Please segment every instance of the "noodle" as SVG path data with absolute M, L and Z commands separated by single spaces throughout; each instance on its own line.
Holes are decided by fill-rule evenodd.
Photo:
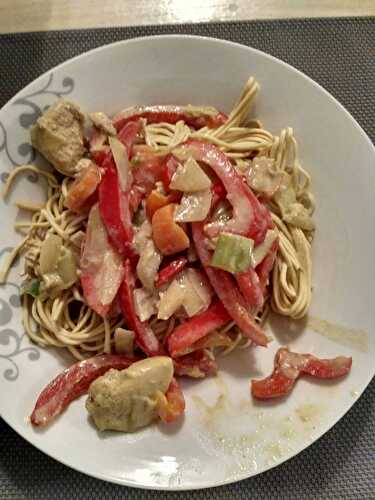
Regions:
M 248 111 L 258 91 L 258 83 L 251 77 L 243 89 L 239 99 L 224 124 L 215 129 L 205 127 L 198 130 L 189 129 L 185 122 L 149 124 L 143 119 L 142 124 L 145 143 L 159 154 L 166 154 L 189 139 L 196 139 L 209 142 L 220 148 L 231 160 L 240 173 L 247 168 L 252 158 L 263 155 L 271 161 L 274 175 L 287 175 L 296 200 L 301 203 L 310 217 L 315 209 L 310 176 L 299 164 L 297 144 L 291 128 L 285 128 L 277 137 L 264 129 L 258 120 L 248 120 Z M 23 294 L 23 322 L 27 335 L 39 345 L 67 348 L 75 358 L 82 359 L 97 353 L 111 353 L 113 349 L 115 328 L 125 326 L 122 317 L 103 319 L 86 305 L 79 282 L 55 296 L 51 294 L 46 299 Z M 74 213 L 63 205 L 72 179 L 64 178 L 61 184 L 53 173 L 32 165 L 23 165 L 15 168 L 9 176 L 5 185 L 3 195 L 7 196 L 14 181 L 18 174 L 29 171 L 42 175 L 47 181 L 47 203 L 38 204 L 27 201 L 17 201 L 16 206 L 31 213 L 31 220 L 14 224 L 16 229 L 27 234 L 21 243 L 7 256 L 5 268 L 0 274 L 0 281 L 4 282 L 14 259 L 22 251 L 25 256 L 25 274 L 28 279 L 40 277 L 39 259 L 41 246 L 47 235 L 54 234 L 61 237 L 65 246 L 71 250 L 78 258 L 86 227 L 87 217 Z M 278 200 L 273 196 L 267 202 L 275 227 L 279 234 L 279 246 L 271 277 L 270 294 L 261 313 L 255 319 L 262 325 L 265 321 L 270 305 L 275 312 L 298 319 L 305 315 L 311 302 L 312 276 L 311 247 L 314 232 L 287 221 Z M 228 354 L 235 349 L 248 347 L 251 343 L 231 320 L 219 331 L 232 339 L 230 345 L 221 351 L 222 356 Z M 163 345 L 176 326 L 183 320 L 172 317 L 167 322 L 153 318 L 149 324 Z M 212 350 L 206 350 L 209 356 L 213 357 Z

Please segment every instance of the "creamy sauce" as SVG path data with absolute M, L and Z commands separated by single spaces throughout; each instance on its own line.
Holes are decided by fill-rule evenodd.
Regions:
M 89 390 L 89 396 L 86 402 L 86 407 L 94 422 L 99 430 L 113 430 L 131 432 L 149 424 L 157 417 L 155 395 L 157 391 L 166 392 L 173 377 L 173 363 L 170 357 L 156 356 L 135 363 L 125 370 L 120 371 L 112 369 L 92 383 Z
M 295 411 L 301 421 L 306 423 L 311 421 L 316 420 L 324 414 L 327 408 L 323 405 L 311 404 L 303 404 L 305 405 L 300 405 Z
M 216 398 L 211 402 L 194 394 L 192 398 L 201 415 L 201 423 L 197 428 L 200 444 L 208 454 L 217 458 L 218 462 L 218 474 L 223 474 L 226 479 L 234 479 L 244 471 L 254 472 L 259 468 L 275 464 L 285 457 L 291 454 L 296 448 L 313 439 L 314 434 L 322 422 L 322 418 L 329 409 L 329 405 L 309 403 L 299 405 L 295 410 L 290 409 L 286 415 L 280 415 L 274 412 L 271 407 L 261 409 L 250 398 L 234 402 L 230 396 L 230 388 L 220 376 L 214 379 L 218 391 Z
M 314 316 L 309 316 L 307 325 L 315 332 L 330 339 L 339 344 L 347 346 L 356 349 L 361 352 L 368 352 L 368 335 L 365 331 L 357 329 L 350 329 L 340 325 L 334 324 Z
M 226 398 L 224 394 L 220 394 L 217 399 L 213 406 L 208 405 L 200 396 L 194 395 L 192 397 L 193 400 L 200 409 L 203 410 L 206 419 L 209 421 L 215 418 L 219 414 L 225 412 L 226 406 Z

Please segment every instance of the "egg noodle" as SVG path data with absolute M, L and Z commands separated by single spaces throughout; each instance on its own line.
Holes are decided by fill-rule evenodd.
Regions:
M 269 166 L 274 176 L 284 175 L 288 180 L 286 192 L 296 207 L 301 208 L 305 217 L 293 216 L 286 210 L 279 192 L 262 200 L 271 211 L 273 221 L 279 233 L 279 247 L 270 280 L 269 296 L 263 309 L 256 319 L 263 324 L 270 306 L 277 313 L 294 318 L 301 318 L 306 314 L 311 300 L 312 279 L 311 244 L 314 232 L 311 216 L 314 210 L 314 199 L 310 189 L 310 176 L 301 166 L 298 159 L 297 144 L 291 128 L 283 129 L 278 137 L 263 128 L 259 121 L 248 119 L 249 110 L 258 90 L 258 85 L 254 79 L 250 78 L 225 123 L 215 129 L 205 127 L 198 130 L 191 129 L 184 122 L 152 124 L 143 121 L 144 142 L 158 153 L 166 154 L 190 138 L 199 139 L 216 145 L 227 155 L 241 174 L 255 158 L 263 157 L 269 160 Z M 40 346 L 66 347 L 76 359 L 83 359 L 98 353 L 110 353 L 114 348 L 114 332 L 117 327 L 126 325 L 122 315 L 109 319 L 103 319 L 86 304 L 79 281 L 69 288 L 42 298 L 23 294 L 23 323 L 28 336 Z M 24 279 L 40 278 L 39 259 L 41 246 L 47 235 L 52 233 L 61 237 L 65 246 L 79 255 L 87 224 L 87 216 L 76 214 L 63 205 L 72 178 L 66 177 L 61 181 L 51 172 L 33 165 L 23 165 L 15 168 L 8 177 L 3 196 L 8 194 L 15 177 L 24 172 L 32 172 L 43 176 L 47 182 L 47 203 L 38 205 L 29 201 L 18 201 L 17 206 L 31 213 L 31 220 L 16 223 L 15 228 L 25 237 L 8 257 L 5 268 L 1 274 L 0 278 L 4 283 L 12 262 L 18 253 L 23 253 L 25 262 Z M 247 347 L 252 342 L 243 336 L 232 320 L 221 331 L 229 334 L 233 342 L 221 352 L 227 353 L 238 347 Z M 150 321 L 151 328 L 163 343 L 181 319 L 173 317 L 165 321 L 155 319 Z

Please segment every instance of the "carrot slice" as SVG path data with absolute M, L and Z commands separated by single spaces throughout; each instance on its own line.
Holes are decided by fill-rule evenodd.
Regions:
M 157 190 L 153 190 L 148 196 L 146 200 L 146 213 L 150 220 L 151 220 L 154 214 L 158 209 L 171 203 L 179 202 L 181 198 L 181 194 L 176 191 L 173 191 L 166 195 Z
M 173 378 L 167 391 L 165 395 L 159 391 L 157 392 L 156 397 L 157 406 L 156 408 L 160 418 L 163 422 L 168 423 L 173 422 L 184 414 L 185 408 L 185 401 L 183 393 L 180 387 L 175 378 Z
M 169 200 L 168 196 L 165 195 L 156 190 L 153 190 L 149 195 L 146 200 L 146 213 L 150 220 L 152 218 L 154 214 L 158 209 L 163 207 L 169 204 Z
M 99 168 L 92 161 L 79 175 L 69 189 L 67 196 L 64 203 L 66 207 L 75 212 L 80 212 L 85 207 L 85 203 L 96 190 L 100 182 L 101 177 Z
M 164 255 L 171 255 L 187 249 L 190 244 L 189 238 L 183 229 L 175 222 L 173 218 L 176 207 L 176 204 L 169 204 L 156 210 L 152 218 L 152 230 L 154 242 L 160 252 Z

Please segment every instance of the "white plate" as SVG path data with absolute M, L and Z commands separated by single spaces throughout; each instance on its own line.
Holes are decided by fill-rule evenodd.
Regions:
M 258 51 L 228 42 L 189 36 L 162 36 L 121 42 L 97 49 L 67 62 L 40 77 L 23 90 L 0 111 L 0 161 L 2 178 L 15 164 L 29 162 L 31 151 L 27 145 L 30 125 L 42 109 L 62 95 L 76 101 L 87 111 L 100 110 L 112 113 L 128 105 L 139 103 L 184 103 L 214 105 L 227 112 L 249 75 L 254 75 L 262 86 L 255 113 L 273 133 L 288 125 L 293 127 L 299 142 L 302 162 L 312 175 L 318 204 L 316 213 L 317 231 L 314 243 L 314 294 L 312 314 L 329 321 L 368 332 L 367 347 L 344 336 L 336 343 L 301 324 L 294 333 L 287 321 L 271 321 L 275 339 L 267 350 L 259 348 L 236 353 L 221 362 L 220 378 L 183 383 L 188 405 L 185 420 L 175 426 L 155 426 L 132 435 L 109 433 L 98 434 L 88 422 L 83 398 L 77 401 L 46 431 L 35 431 L 26 420 L 40 391 L 69 361 L 60 351 L 38 349 L 23 335 L 17 288 L 18 274 L 13 269 L 9 285 L 0 288 L 0 406 L 1 416 L 25 439 L 57 460 L 92 476 L 126 485 L 159 489 L 179 489 L 200 488 L 228 483 L 257 474 L 279 464 L 305 448 L 328 430 L 354 403 L 374 375 L 375 327 L 373 298 L 375 241 L 373 210 L 375 203 L 375 150 L 364 132 L 342 106 L 317 84 L 285 63 Z M 340 354 L 353 356 L 353 368 L 349 376 L 339 382 L 321 383 L 301 379 L 288 399 L 270 404 L 254 404 L 249 397 L 249 379 L 269 374 L 277 347 L 286 343 L 298 351 L 330 357 Z M 18 212 L 11 202 L 4 204 L 1 200 L 1 259 L 18 240 L 12 225 Z M 39 186 L 28 179 L 17 184 L 17 195 L 29 199 L 41 192 Z M 204 408 L 202 400 L 212 409 Z

